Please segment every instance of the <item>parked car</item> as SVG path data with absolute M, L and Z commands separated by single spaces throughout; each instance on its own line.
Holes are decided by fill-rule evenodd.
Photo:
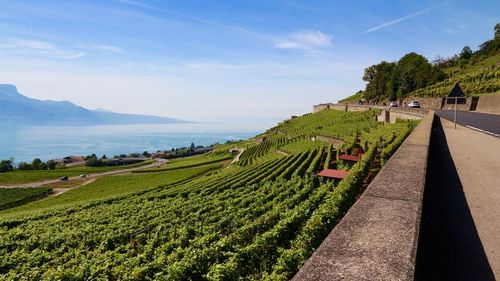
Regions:
M 64 176 L 60 178 L 58 179 L 62 181 L 67 181 L 68 179 L 68 177 L 66 176 Z
M 415 101 L 411 102 L 408 106 L 410 108 L 420 108 L 420 104 L 419 101 Z
M 82 178 L 86 178 L 88 176 L 86 174 L 82 174 L 78 177 Z
M 398 102 L 397 101 L 394 101 L 390 102 L 389 108 L 390 107 L 398 107 Z

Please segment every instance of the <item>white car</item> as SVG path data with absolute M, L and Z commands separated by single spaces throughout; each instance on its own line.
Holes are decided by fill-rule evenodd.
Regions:
M 420 103 L 418 101 L 414 101 L 412 102 L 407 106 L 410 108 L 420 108 Z
M 389 108 L 390 107 L 398 107 L 398 102 L 397 101 L 394 101 L 390 102 Z

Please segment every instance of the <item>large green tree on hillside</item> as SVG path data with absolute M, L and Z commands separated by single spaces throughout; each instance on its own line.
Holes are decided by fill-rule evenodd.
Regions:
M 365 98 L 370 100 L 376 97 L 386 96 L 389 90 L 388 88 L 390 83 L 391 73 L 393 69 L 396 64 L 383 61 L 381 63 L 371 66 L 365 69 L 363 79 L 367 84 L 365 91 Z
M 432 83 L 444 80 L 446 76 L 437 66 L 433 66 L 426 58 L 413 52 L 404 56 L 396 63 L 383 61 L 379 64 L 373 65 L 365 69 L 363 79 L 367 83 L 364 94 L 364 97 L 369 100 L 389 98 L 391 100 L 404 98 L 410 92 L 416 89 L 422 88 Z
M 427 59 L 421 55 L 413 52 L 402 57 L 398 62 L 392 71 L 391 84 L 389 96 L 393 98 L 396 96 L 400 99 L 405 98 L 407 94 L 417 89 L 425 87 L 433 83 L 444 80 L 446 76 L 438 67 L 431 65 Z

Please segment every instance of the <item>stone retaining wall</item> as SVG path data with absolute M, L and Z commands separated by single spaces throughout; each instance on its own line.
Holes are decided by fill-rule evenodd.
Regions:
M 342 111 L 347 111 L 347 105 L 343 104 L 336 104 L 330 103 L 327 103 L 323 104 L 313 105 L 313 112 L 318 112 L 322 110 L 328 109 L 332 109 Z
M 476 111 L 486 113 L 500 114 L 500 93 L 495 93 L 497 94 L 491 94 L 480 96 L 479 99 L 477 106 Z
M 429 110 L 422 121 L 390 159 L 370 184 L 365 192 L 323 242 L 293 279 L 294 281 L 313 280 L 413 280 L 414 275 L 424 188 L 425 184 L 428 154 L 434 113 Z
M 444 103 L 442 98 L 437 97 L 439 98 L 410 98 L 404 99 L 400 106 L 403 106 L 408 104 L 415 100 L 420 102 L 421 108 L 426 109 L 440 109 Z

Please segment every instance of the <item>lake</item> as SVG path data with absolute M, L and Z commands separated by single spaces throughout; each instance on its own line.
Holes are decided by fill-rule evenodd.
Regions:
M 39 158 L 45 161 L 72 155 L 88 155 L 94 153 L 99 156 L 105 155 L 109 157 L 115 155 L 146 151 L 153 152 L 188 146 L 192 143 L 205 146 L 215 143 L 221 143 L 231 140 L 246 139 L 264 131 L 276 124 L 277 120 L 261 120 L 257 122 L 212 123 L 120 125 L 84 126 L 80 127 L 58 126 L 32 126 L 24 127 L 0 126 L 0 159 L 15 158 L 15 162 L 27 161 L 31 162 L 35 158 Z

